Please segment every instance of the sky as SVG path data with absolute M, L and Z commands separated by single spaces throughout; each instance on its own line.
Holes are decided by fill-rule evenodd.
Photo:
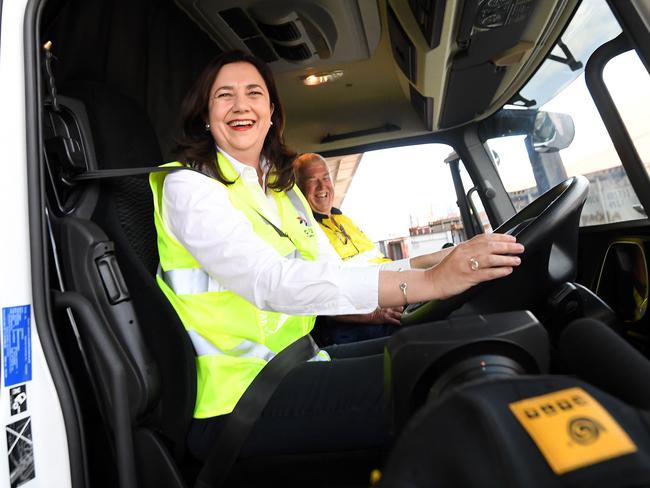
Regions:
M 409 225 L 423 225 L 430 221 L 458 213 L 453 185 L 449 169 L 444 160 L 452 151 L 451 147 L 438 143 L 368 152 L 364 154 L 341 208 L 375 241 L 408 235 Z M 575 126 L 574 141 L 560 153 L 569 175 L 583 174 L 620 164 L 605 128 L 587 90 L 582 74 L 556 97 L 540 109 L 565 113 L 572 115 Z M 650 77 L 633 51 L 622 55 L 608 63 L 604 73 L 605 80 L 644 161 L 650 162 L 650 126 L 647 119 L 650 109 Z M 499 171 L 508 192 L 536 186 L 523 143 L 523 135 L 490 142 L 491 147 L 499 154 Z

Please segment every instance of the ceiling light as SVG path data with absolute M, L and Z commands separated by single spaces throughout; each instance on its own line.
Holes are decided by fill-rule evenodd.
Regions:
M 343 70 L 333 70 L 335 71 L 317 73 L 315 74 L 309 75 L 303 78 L 303 83 L 308 86 L 314 86 L 335 81 L 339 79 L 343 76 Z

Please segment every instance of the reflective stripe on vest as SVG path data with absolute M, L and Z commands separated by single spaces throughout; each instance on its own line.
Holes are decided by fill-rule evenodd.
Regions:
M 297 194 L 293 188 L 287 192 L 287 194 L 291 202 L 298 212 L 303 215 L 306 219 L 309 226 L 314 225 L 313 221 L 311 217 L 311 212 L 307 211 L 302 201 Z
M 262 345 L 249 340 L 244 340 L 236 347 L 225 352 L 221 350 L 194 330 L 187 330 L 195 350 L 197 356 L 210 355 L 226 355 L 241 357 L 255 357 L 268 362 L 274 358 L 276 354 L 268 348 Z M 320 351 L 308 361 L 329 361 L 329 355 L 324 351 Z
M 222 285 L 201 268 L 183 268 L 163 271 L 159 264 L 157 271 L 157 275 L 178 295 L 185 295 L 209 292 L 217 292 L 228 291 L 228 289 Z M 301 254 L 297 249 L 284 257 L 290 259 L 301 259 Z

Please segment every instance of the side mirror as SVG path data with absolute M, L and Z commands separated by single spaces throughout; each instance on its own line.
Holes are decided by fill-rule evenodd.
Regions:
M 575 133 L 575 126 L 570 115 L 562 113 L 515 109 L 503 109 L 481 122 L 479 128 L 479 135 L 482 141 L 495 138 L 517 135 L 529 136 L 532 140 L 533 146 L 537 152 L 556 152 L 569 146 L 573 140 Z
M 541 111 L 536 113 L 531 136 L 534 149 L 538 152 L 556 152 L 569 146 L 573 140 L 575 133 L 575 127 L 571 116 L 563 113 L 545 112 Z
M 646 259 L 644 244 L 640 241 L 631 239 L 612 243 L 607 250 L 598 281 L 596 292 L 605 302 L 609 304 L 623 322 L 631 323 L 639 321 L 645 316 L 648 299 L 648 265 Z

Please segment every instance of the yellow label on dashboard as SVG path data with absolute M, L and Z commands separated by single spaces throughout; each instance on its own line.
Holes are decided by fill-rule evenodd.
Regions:
M 635 452 L 637 448 L 627 434 L 607 411 L 590 395 L 584 389 L 576 387 L 518 401 L 510 404 L 509 408 L 533 440 L 555 473 L 560 474 L 616 457 Z

